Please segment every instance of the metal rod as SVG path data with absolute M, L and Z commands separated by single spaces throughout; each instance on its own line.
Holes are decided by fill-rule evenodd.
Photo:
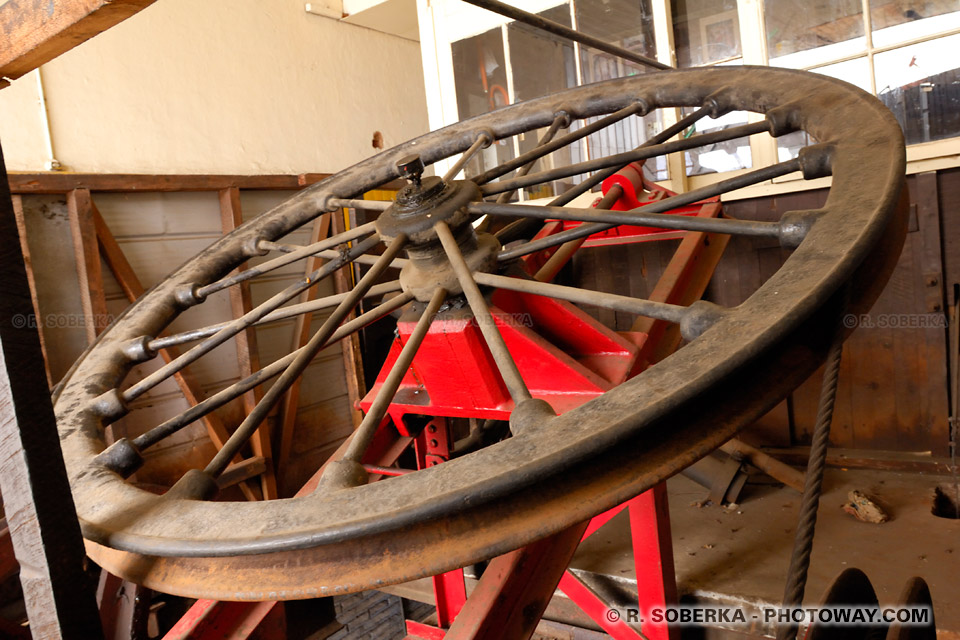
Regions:
M 652 203 L 643 208 L 646 213 L 658 213 L 695 202 L 787 174 L 800 169 L 800 159 L 792 160 L 753 171 L 710 185 Z M 577 227 L 502 251 L 499 256 L 500 261 L 512 260 L 519 257 L 608 229 L 616 225 L 601 223 L 586 223 Z
M 328 202 L 331 207 L 344 208 L 351 208 L 371 210 L 384 210 L 393 205 L 393 201 L 356 199 L 332 199 Z
M 331 237 L 303 248 L 297 251 L 249 267 L 232 275 L 199 288 L 196 294 L 202 298 L 221 290 L 311 256 L 325 249 L 329 249 L 346 242 L 368 236 L 376 232 L 375 223 L 370 222 L 343 233 Z
M 510 394 L 515 404 L 532 397 L 518 370 L 516 365 L 492 316 L 488 306 L 446 222 L 439 222 L 434 227 L 484 338 Z
M 435 317 L 446 298 L 447 291 L 439 287 L 435 292 L 389 372 L 361 423 L 357 428 L 342 459 L 359 463 L 373 439 L 380 424 L 413 360 Z
M 779 237 L 780 225 L 775 222 L 742 220 L 726 218 L 706 218 L 683 215 L 658 213 L 647 211 L 653 204 L 627 211 L 604 211 L 592 208 L 575 208 L 544 206 L 485 203 L 475 203 L 468 206 L 470 213 L 520 217 L 528 217 L 546 220 L 560 220 L 607 223 L 614 225 L 628 225 L 740 235 L 758 237 Z
M 356 257 L 365 253 L 377 245 L 380 241 L 378 236 L 373 236 L 359 243 L 337 259 L 332 260 L 310 274 L 304 277 L 242 316 L 227 323 L 225 327 L 196 345 L 186 352 L 137 382 L 122 393 L 123 402 L 130 402 L 184 368 L 227 340 L 255 323 L 284 303 L 290 300 L 346 264 Z
M 685 130 L 712 112 L 711 107 L 703 106 L 693 112 L 641 144 L 637 149 L 644 148 L 665 142 L 675 135 Z M 563 206 L 601 182 L 621 169 L 616 167 L 611 167 L 588 178 L 572 189 L 562 194 L 549 203 L 552 206 Z
M 551 125 L 545 133 L 540 139 L 534 150 L 541 148 L 550 142 L 562 126 L 569 126 L 569 116 L 564 113 L 556 117 Z M 526 175 L 535 165 L 539 158 L 535 158 L 522 166 L 517 172 L 515 177 L 520 177 Z M 498 203 L 504 203 L 508 202 L 516 190 L 502 192 L 495 201 Z
M 710 113 L 712 108 L 703 106 L 639 145 L 637 149 L 649 147 L 666 141 L 675 135 L 683 131 Z M 549 206 L 563 206 L 585 193 L 601 182 L 623 168 L 611 167 L 583 180 L 580 184 L 550 201 Z M 504 244 L 508 243 L 506 238 L 512 235 L 522 237 L 527 231 L 533 227 L 532 220 L 517 220 L 499 231 L 494 235 Z
M 706 145 L 769 131 L 769 125 L 765 120 L 674 141 L 647 146 L 642 146 L 635 150 L 527 175 L 485 184 L 480 189 L 484 196 L 551 181 L 562 178 L 612 167 L 620 168 L 630 163 L 657 156 L 691 149 Z
M 304 245 L 295 245 L 273 242 L 261 241 L 258 246 L 263 249 L 285 253 L 290 253 L 301 249 Z M 328 249 L 314 253 L 314 257 L 326 259 L 332 259 L 338 256 L 340 252 L 334 249 Z M 378 257 L 375 255 L 362 255 L 354 260 L 355 263 L 371 265 L 375 263 Z M 391 264 L 391 268 L 400 269 L 404 267 L 409 261 L 404 258 L 395 258 Z
M 172 435 L 193 422 L 279 374 L 288 367 L 305 347 L 301 347 L 249 376 L 235 383 L 193 406 L 186 411 L 149 430 L 131 441 L 141 451 Z M 412 301 L 415 297 L 410 293 L 403 293 L 379 305 L 373 309 L 340 326 L 327 342 L 328 345 L 340 340 L 384 317 Z
M 481 272 L 475 272 L 473 278 L 477 284 L 570 301 L 576 303 L 610 309 L 645 316 L 678 324 L 687 312 L 687 307 L 607 293 L 587 290 L 542 282 Z
M 548 282 L 552 280 L 584 242 L 587 238 L 580 238 L 566 243 L 559 247 L 538 270 L 534 276 L 535 281 Z M 593 209 L 597 210 L 608 210 L 618 201 L 623 192 L 623 186 L 614 183 Z
M 643 103 L 636 102 L 594 122 L 546 143 L 488 170 L 473 178 L 474 183 L 480 185 L 549 154 L 595 132 L 607 127 L 642 111 L 644 107 Z
M 373 285 L 407 241 L 407 236 L 401 233 L 388 245 L 377 264 L 370 268 L 349 294 L 337 307 L 270 388 L 215 455 L 204 471 L 215 478 L 220 475 L 264 420 L 269 412 L 290 386 L 302 373 L 334 333 L 340 324 L 359 302 L 367 290 Z
M 343 300 L 347 293 L 341 293 L 303 303 L 300 303 L 276 309 L 251 325 L 256 326 L 286 319 L 302 314 L 315 312 L 327 308 L 334 307 Z M 156 351 L 207 337 L 216 333 L 227 326 L 229 321 L 191 330 L 168 336 L 159 337 L 149 341 L 147 345 L 148 350 Z M 366 293 L 365 298 L 372 297 L 401 290 L 400 280 L 396 280 L 372 286 Z
M 442 182 L 448 182 L 454 179 L 467 162 L 482 148 L 489 146 L 493 141 L 491 135 L 485 131 L 480 133 L 475 141 L 459 158 L 450 169 L 446 172 L 442 178 Z
M 464 0 L 469 3 L 531 26 L 580 43 L 584 45 L 637 64 L 661 70 L 671 69 L 672 67 L 655 60 L 574 30 L 555 22 L 495 0 Z

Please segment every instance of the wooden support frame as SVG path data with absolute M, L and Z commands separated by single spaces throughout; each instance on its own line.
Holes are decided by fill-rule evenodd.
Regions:
M 37 2 L 33 0 L 8 0 L 0 5 L 0 32 L 5 45 L 0 51 L 0 78 L 3 82 L 2 86 L 8 84 L 7 79 L 15 79 L 23 75 L 126 19 L 153 3 L 156 0 L 59 0 L 55 2 Z
M 98 255 L 102 254 L 129 301 L 134 301 L 144 293 L 144 288 L 125 255 L 96 206 L 91 200 L 91 211 L 97 242 L 99 246 Z M 174 374 L 175 381 L 189 404 L 194 406 L 203 400 L 199 384 L 193 377 L 187 367 Z M 201 418 L 210 439 L 218 450 L 223 446 L 230 434 L 216 413 L 210 413 Z M 256 500 L 261 497 L 259 493 L 254 491 L 243 481 L 238 484 L 248 500 Z M 176 349 L 171 348 L 158 352 L 165 362 L 170 362 L 178 356 Z
M 52 378 L 48 362 L 46 346 L 41 328 L 42 324 L 36 285 L 32 264 L 32 260 L 28 242 L 26 226 L 22 204 L 22 198 L 19 194 L 12 196 L 12 202 L 27 278 L 30 290 L 32 304 L 37 324 L 41 350 L 44 360 L 44 365 L 48 386 L 52 388 L 55 384 Z
M 366 393 L 362 359 L 362 352 L 358 333 L 354 333 L 340 342 L 341 346 L 345 375 L 354 427 L 358 426 L 364 417 L 360 407 L 360 402 Z M 334 285 L 337 293 L 346 293 L 353 288 L 355 275 L 352 270 L 352 264 L 334 272 Z M 332 231 L 334 235 L 345 232 L 347 228 L 347 214 L 346 210 L 332 212 Z M 347 320 L 354 318 L 356 314 L 351 312 Z

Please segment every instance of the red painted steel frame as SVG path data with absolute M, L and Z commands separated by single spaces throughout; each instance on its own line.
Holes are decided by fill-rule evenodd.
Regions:
M 407 620 L 408 638 L 469 640 L 529 637 L 557 586 L 617 640 L 670 640 L 676 636 L 664 625 L 642 624 L 642 635 L 622 619 L 614 621 L 608 605 L 566 568 L 580 541 L 591 535 L 623 509 L 629 510 L 641 613 L 677 600 L 665 485 L 659 486 L 581 525 L 491 561 L 475 591 L 467 599 L 462 568 L 432 578 L 440 628 Z M 615 333 L 572 304 L 540 296 L 500 290 L 493 293 L 491 309 L 499 330 L 533 396 L 547 400 L 559 414 L 573 408 L 632 377 L 676 347 L 664 322 L 639 320 L 632 332 Z M 470 312 L 447 312 L 444 318 L 433 323 L 363 462 L 378 477 L 407 472 L 387 469 L 412 442 L 415 446 L 418 469 L 449 460 L 452 442 L 447 417 L 508 419 L 513 404 Z M 702 294 L 705 277 L 695 269 L 698 262 L 709 264 L 707 235 L 629 226 L 589 236 L 583 247 L 685 236 L 684 240 L 650 299 L 676 303 Z M 232 603 L 200 600 L 163 640 L 192 640 L 227 637 L 238 640 L 248 637 L 263 620 L 277 616 L 277 603 Z M 630 185 L 617 209 L 635 208 L 673 194 L 626 170 L 604 185 L 604 192 L 613 184 Z M 416 323 L 416 318 L 400 318 L 397 336 L 375 385 L 360 404 L 366 411 Z M 715 199 L 677 211 L 690 215 L 717 217 L 721 208 Z M 552 255 L 552 250 L 527 257 L 526 268 L 532 274 Z M 435 416 L 424 427 L 410 426 L 404 416 Z M 558 232 L 570 223 L 547 222 L 540 236 Z M 322 468 L 299 493 L 312 492 L 322 472 Z M 726 239 L 712 246 L 721 253 Z

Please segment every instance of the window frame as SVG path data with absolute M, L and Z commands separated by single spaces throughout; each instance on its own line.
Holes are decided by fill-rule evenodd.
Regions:
M 453 41 L 485 32 L 499 25 L 504 43 L 505 62 L 508 75 L 508 94 L 512 104 L 515 100 L 507 27 L 508 19 L 456 0 L 417 0 L 421 39 L 421 46 L 430 128 L 434 129 L 460 121 L 456 100 L 451 46 Z M 875 55 L 960 33 L 959 26 L 874 47 L 869 0 L 861 0 L 864 25 L 863 48 L 856 52 L 820 59 L 813 64 L 794 68 L 810 71 L 837 63 L 866 58 L 869 72 L 870 89 L 876 95 Z M 739 60 L 745 65 L 770 66 L 765 33 L 764 0 L 736 0 L 742 54 L 734 59 L 711 62 L 708 66 Z M 911 174 L 960 166 L 960 135 L 952 138 L 908 145 L 907 150 L 907 173 Z M 650 0 L 653 15 L 654 35 L 658 61 L 673 66 L 677 65 L 671 0 Z M 830 185 L 830 177 L 805 182 L 798 172 L 724 195 L 724 200 L 733 200 L 826 187 Z M 659 183 L 675 191 L 683 191 L 708 185 L 745 172 L 750 169 L 693 176 L 687 176 L 683 152 L 667 156 L 668 179 Z M 752 167 L 770 166 L 778 161 L 777 141 L 766 133 L 750 137 Z M 528 0 L 512 0 L 516 5 L 534 13 L 558 4 L 549 0 L 536 0 L 534 7 Z M 459 25 L 470 24 L 469 34 L 458 28 L 452 39 L 441 38 L 440 34 L 449 33 L 450 15 L 462 15 L 456 21 Z M 681 118 L 679 108 L 661 110 L 661 125 L 666 128 Z M 577 84 L 583 84 L 581 44 L 573 43 Z M 561 0 L 569 5 L 572 28 L 577 29 L 576 0 Z M 437 163 L 437 172 L 445 171 L 453 162 L 449 160 Z M 580 140 L 582 157 L 589 157 L 585 140 Z M 748 122 L 763 120 L 759 114 L 750 114 Z M 454 14 L 448 10 L 456 4 Z

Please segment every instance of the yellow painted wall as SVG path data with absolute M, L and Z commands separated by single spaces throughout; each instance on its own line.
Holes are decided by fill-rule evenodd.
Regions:
M 154 5 L 42 67 L 55 158 L 73 172 L 196 173 L 288 173 L 336 171 L 373 154 L 372 132 L 381 130 L 387 148 L 428 130 L 420 52 L 417 42 L 306 13 L 302 0 L 158 0 Z M 32 72 L 0 92 L 0 135 L 9 170 L 42 170 L 46 155 L 42 121 L 37 104 L 36 74 Z

